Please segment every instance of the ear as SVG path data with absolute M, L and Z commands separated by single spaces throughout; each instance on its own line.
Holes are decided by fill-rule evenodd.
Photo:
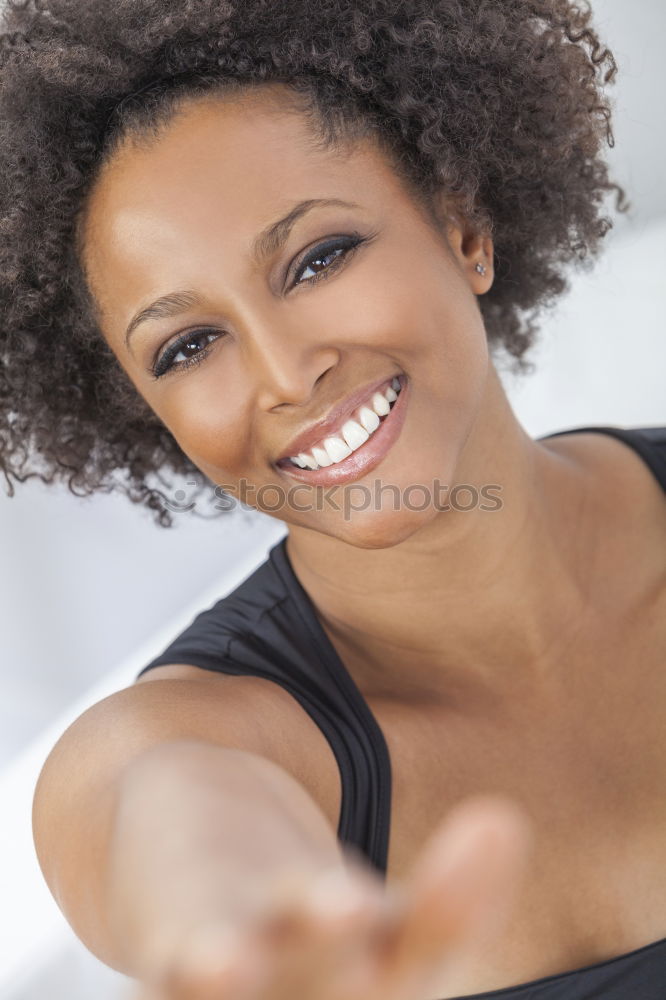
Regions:
M 466 277 L 473 293 L 478 296 L 487 293 L 492 286 L 494 279 L 494 249 L 493 242 L 487 231 L 474 227 L 450 193 L 447 197 L 443 197 L 438 204 L 444 221 L 448 246 L 455 262 L 462 275 Z
M 450 248 L 461 272 L 467 279 L 471 289 L 475 295 L 483 295 L 489 291 L 494 281 L 494 250 L 493 241 L 487 233 L 472 229 L 469 225 L 458 217 L 450 217 L 447 229 L 447 237 Z

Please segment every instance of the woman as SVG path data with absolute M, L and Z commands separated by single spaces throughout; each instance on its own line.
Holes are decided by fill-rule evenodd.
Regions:
M 536 312 L 566 289 L 568 267 L 595 256 L 610 225 L 601 204 L 615 190 L 601 153 L 612 137 L 603 86 L 616 71 L 585 10 L 564 0 L 264 2 L 42 0 L 7 6 L 2 47 L 3 267 L 3 464 L 7 478 L 25 478 L 27 443 L 40 458 L 34 473 L 89 492 L 120 488 L 171 523 L 147 477 L 167 471 L 204 475 L 220 499 L 234 496 L 286 523 L 288 535 L 234 592 L 203 613 L 131 685 L 85 712 L 63 735 L 44 766 L 34 797 L 34 836 L 45 879 L 77 934 L 101 960 L 136 977 L 153 998 L 379 998 L 661 997 L 666 976 L 664 670 L 666 428 L 581 428 L 533 441 L 512 412 L 495 368 L 501 349 L 521 368 L 536 334 Z M 337 880 L 340 910 L 322 895 Z

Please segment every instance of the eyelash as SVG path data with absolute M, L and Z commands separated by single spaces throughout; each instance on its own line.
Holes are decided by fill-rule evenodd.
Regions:
M 347 260 L 358 247 L 369 241 L 373 237 L 362 237 L 358 232 L 351 235 L 330 240 L 319 245 L 302 260 L 295 272 L 295 278 L 302 274 L 315 261 L 329 257 L 337 250 L 344 251 L 335 259 L 333 263 L 304 282 L 293 282 L 291 287 L 297 287 L 301 284 L 313 284 L 328 277 L 337 270 L 340 265 Z M 224 337 L 226 333 L 213 329 L 201 328 L 185 333 L 163 352 L 150 370 L 155 380 L 163 377 L 168 373 L 192 367 L 202 362 L 210 353 L 209 349 L 205 348 L 181 362 L 173 363 L 173 359 L 185 345 L 195 342 L 212 335 Z

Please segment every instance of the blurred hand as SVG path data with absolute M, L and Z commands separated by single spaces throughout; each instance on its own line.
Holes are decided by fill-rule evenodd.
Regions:
M 450 811 L 425 845 L 405 882 L 388 888 L 371 867 L 350 853 L 347 867 L 313 876 L 284 876 L 266 889 L 266 898 L 254 917 L 239 925 L 205 925 L 190 934 L 173 956 L 168 969 L 157 969 L 132 1000 L 433 1000 L 443 992 L 447 974 L 453 974 L 470 954 L 482 954 L 484 946 L 503 929 L 523 881 L 532 843 L 531 826 L 526 813 L 508 798 L 486 795 L 466 799 Z

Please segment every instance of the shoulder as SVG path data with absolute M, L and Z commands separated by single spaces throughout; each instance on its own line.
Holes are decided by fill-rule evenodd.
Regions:
M 625 614 L 653 608 L 656 602 L 666 602 L 666 570 L 663 555 L 666 550 L 666 428 L 649 428 L 652 438 L 642 428 L 629 431 L 635 444 L 640 437 L 641 450 L 614 435 L 592 431 L 551 437 L 540 442 L 576 470 L 580 493 L 588 499 L 579 509 L 580 524 L 573 525 L 582 543 L 587 535 L 596 540 L 590 565 L 596 567 L 600 595 L 609 589 L 617 594 L 616 613 L 621 619 Z
M 182 709 L 187 704 L 192 684 L 205 693 L 205 702 L 214 713 L 215 705 L 232 699 L 235 710 L 243 715 L 245 722 L 251 720 L 255 740 L 259 734 L 267 755 L 287 771 L 305 787 L 325 814 L 334 830 L 338 827 L 342 794 L 340 771 L 331 746 L 321 730 L 296 698 L 277 682 L 251 675 L 231 675 L 188 664 L 173 663 L 154 667 L 134 682 L 134 687 L 156 682 L 187 682 L 183 688 L 174 683 L 168 683 L 163 696 L 180 701 Z
M 541 440 L 540 444 L 569 462 L 578 469 L 591 488 L 598 509 L 608 506 L 609 514 L 618 513 L 626 526 L 634 519 L 648 532 L 653 531 L 662 538 L 666 525 L 666 427 L 629 430 L 631 442 L 614 435 L 592 431 L 555 436 Z
M 539 439 L 539 443 L 550 451 L 576 462 L 603 485 L 619 490 L 624 486 L 630 489 L 635 499 L 644 500 L 662 512 L 666 503 L 666 426 L 627 428 L 619 427 L 596 430 L 592 428 L 583 428 L 576 432 L 565 432 Z

